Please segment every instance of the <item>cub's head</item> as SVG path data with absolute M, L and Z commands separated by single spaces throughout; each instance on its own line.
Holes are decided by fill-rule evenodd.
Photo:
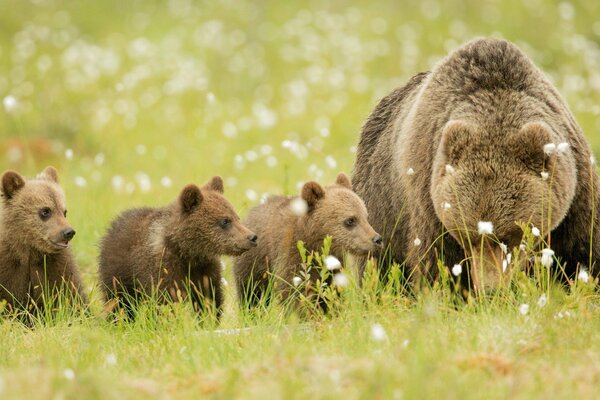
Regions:
M 364 255 L 377 249 L 382 246 L 382 238 L 371 226 L 368 221 L 368 213 L 363 201 L 352 191 L 350 179 L 344 174 L 340 172 L 334 184 L 324 188 L 317 183 L 312 181 L 305 183 L 299 197 L 307 203 L 307 213 L 301 217 L 305 235 L 321 242 L 329 234 L 332 238 L 332 251 L 338 253 L 347 252 L 357 255 Z
M 431 196 L 437 216 L 449 232 L 466 250 L 467 258 L 471 258 L 471 274 L 473 283 L 492 288 L 498 285 L 503 275 L 501 242 L 510 249 L 519 245 L 523 234 L 517 223 L 532 224 L 546 234 L 555 229 L 567 214 L 575 194 L 576 168 L 572 150 L 559 133 L 543 122 L 530 122 L 516 129 L 491 135 L 482 127 L 459 120 L 447 122 L 443 130 L 440 147 L 434 163 L 431 184 Z M 489 229 L 480 229 L 479 221 L 492 222 L 493 233 L 489 235 Z M 483 232 L 484 242 L 483 257 L 479 256 Z
M 210 251 L 212 255 L 238 255 L 257 245 L 257 235 L 240 223 L 240 219 L 230 203 L 223 195 L 224 190 L 222 178 L 217 176 L 201 187 L 191 184 L 187 186 L 181 191 L 177 204 L 179 215 L 178 225 L 175 227 L 181 247 L 193 252 L 195 248 L 202 252 Z
M 64 193 L 58 183 L 58 177 L 56 169 L 52 167 L 48 167 L 35 178 L 27 180 L 15 171 L 6 171 L 2 176 L 2 222 L 5 226 L 5 232 L 9 235 L 8 240 L 14 240 L 45 253 L 56 253 L 68 247 L 70 241 L 75 234 L 75 230 L 70 226 L 66 219 L 67 212 Z

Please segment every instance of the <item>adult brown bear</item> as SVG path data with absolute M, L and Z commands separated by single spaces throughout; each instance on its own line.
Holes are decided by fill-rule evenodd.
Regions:
M 514 45 L 501 39 L 476 39 L 459 48 L 442 61 L 430 72 L 417 74 L 405 86 L 395 90 L 378 104 L 363 127 L 353 177 L 354 189 L 365 201 L 373 228 L 383 233 L 391 260 L 405 264 L 411 277 L 434 279 L 437 274 L 437 259 L 442 258 L 446 266 L 462 263 L 468 268 L 472 287 L 478 290 L 494 289 L 506 277 L 501 242 L 509 247 L 519 246 L 523 232 L 517 223 L 524 223 L 541 230 L 542 247 L 550 245 L 567 274 L 572 275 L 581 267 L 596 272 L 600 250 L 598 178 L 590 148 L 565 102 L 540 70 Z

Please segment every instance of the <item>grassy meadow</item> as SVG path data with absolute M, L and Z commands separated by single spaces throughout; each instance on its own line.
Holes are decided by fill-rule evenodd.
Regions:
M 267 194 L 295 194 L 304 180 L 332 183 L 339 171 L 351 172 L 360 128 L 377 100 L 472 37 L 494 35 L 516 42 L 548 75 L 567 101 L 598 157 L 600 147 L 600 1 L 392 1 L 364 2 L 282 1 L 0 0 L 0 167 L 33 176 L 49 165 L 57 166 L 67 197 L 70 222 L 77 231 L 72 246 L 92 299 L 90 317 L 64 315 L 30 329 L 9 318 L 0 321 L 0 399 L 283 398 L 405 399 L 410 398 L 597 398 L 600 387 L 600 305 L 592 280 L 575 282 L 567 288 L 549 282 L 543 269 L 533 277 L 516 274 L 514 288 L 496 297 L 466 305 L 454 303 L 446 281 L 416 299 L 397 295 L 369 279 L 361 290 L 352 278 L 330 315 L 304 319 L 285 313 L 277 304 L 254 316 L 238 311 L 231 274 L 231 260 L 225 257 L 227 286 L 226 309 L 220 325 L 197 323 L 188 304 L 162 307 L 158 317 L 150 309 L 133 324 L 111 324 L 102 318 L 102 305 L 96 285 L 98 242 L 113 217 L 130 206 L 162 206 L 174 200 L 183 186 L 192 182 L 201 184 L 218 174 L 225 180 L 225 194 L 242 217 Z

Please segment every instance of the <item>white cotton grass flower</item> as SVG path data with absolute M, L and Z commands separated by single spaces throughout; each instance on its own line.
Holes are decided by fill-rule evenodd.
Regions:
M 413 168 L 408 168 L 408 171 L 407 169 L 406 174 L 410 176 L 413 175 L 415 174 L 413 173 L 415 173 Z
M 72 369 L 68 368 L 63 371 L 63 376 L 68 380 L 73 380 L 75 377 L 75 373 Z
M 327 270 L 330 271 L 334 271 L 340 269 L 342 266 L 340 261 L 334 256 L 330 255 L 325 258 L 324 262 Z
M 522 315 L 527 315 L 529 311 L 529 305 L 527 304 L 521 304 L 519 307 L 519 313 Z
M 161 178 L 160 183 L 162 187 L 168 188 L 172 186 L 172 180 L 170 177 L 166 176 L 165 176 Z
M 568 150 L 570 146 L 569 143 L 565 142 L 562 142 L 557 145 L 556 149 L 558 153 L 564 153 Z
M 589 279 L 589 273 L 585 270 L 583 269 L 579 271 L 577 279 L 581 282 L 585 284 L 588 283 Z
M 462 266 L 460 264 L 456 264 L 452 267 L 451 271 L 454 276 L 459 276 L 462 272 Z
M 65 150 L 65 158 L 68 160 L 72 160 L 74 156 L 74 153 L 72 149 L 69 148 Z
M 301 217 L 307 214 L 308 210 L 308 206 L 307 202 L 303 199 L 299 197 L 293 199 L 290 203 L 290 208 L 293 214 L 299 217 Z
M 371 338 L 375 341 L 379 342 L 383 341 L 387 339 L 387 334 L 385 330 L 382 325 L 376 323 L 371 326 Z
M 537 302 L 537 306 L 541 308 L 545 306 L 547 304 L 548 298 L 547 300 L 547 296 L 544 292 L 539 298 Z
M 417 238 L 414 239 L 413 243 L 415 247 L 419 247 L 422 243 L 421 239 L 417 237 Z
M 248 200 L 252 201 L 256 201 L 258 199 L 258 195 L 257 192 L 251 189 L 247 189 L 249 190 L 246 190 L 245 194 Z
M 549 173 L 545 171 L 543 171 L 540 173 L 542 180 L 547 181 L 549 177 Z
M 294 286 L 294 287 L 298 287 L 302 282 L 302 278 L 301 278 L 297 276 L 295 276 L 292 280 L 292 282 Z
M 545 154 L 549 156 L 550 155 L 554 153 L 556 149 L 556 145 L 553 143 L 548 143 L 543 146 L 543 150 Z
M 450 175 L 454 174 L 455 170 L 455 169 L 452 165 L 446 164 L 445 169 L 446 173 L 449 175 Z
M 105 360 L 106 365 L 111 366 L 115 366 L 117 363 L 117 358 L 115 354 L 111 353 L 106 355 Z
M 87 186 L 87 181 L 84 177 L 80 176 L 76 176 L 74 180 L 75 185 L 82 188 Z
M 510 253 L 509 252 L 506 256 L 506 260 L 508 264 L 510 264 L 512 259 L 512 254 Z
M 548 268 L 549 268 L 553 265 L 554 259 L 554 254 L 555 254 L 553 250 L 549 248 L 546 248 L 542 250 L 542 254 L 541 261 L 542 265 Z
M 499 243 L 499 246 L 504 254 L 507 254 L 508 253 L 508 249 L 506 244 L 502 243 Z
M 489 235 L 493 234 L 493 223 L 489 221 L 479 221 L 477 227 L 478 225 L 478 233 L 481 235 Z
M 348 286 L 349 282 L 347 275 L 341 272 L 338 273 L 333 276 L 333 285 L 337 287 L 344 287 Z
M 509 263 L 507 259 L 504 259 L 502 262 L 502 271 L 503 273 L 506 272 Z
M 9 113 L 13 111 L 17 108 L 18 103 L 15 97 L 11 95 L 4 97 L 3 101 L 3 105 L 6 112 Z
M 441 205 L 441 206 L 444 211 L 448 210 L 452 207 L 450 203 L 448 202 L 443 202 Z
M 539 229 L 540 228 L 538 228 L 534 226 L 535 227 L 532 227 L 531 231 L 534 237 L 539 237 L 541 233 Z

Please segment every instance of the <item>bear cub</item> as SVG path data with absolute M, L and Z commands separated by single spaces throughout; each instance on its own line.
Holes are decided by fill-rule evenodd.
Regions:
M 163 208 L 142 208 L 127 210 L 115 219 L 100 244 L 99 269 L 101 286 L 107 301 L 117 299 L 120 306 L 124 306 L 129 318 L 134 318 L 136 303 L 145 296 L 155 296 L 159 302 L 190 299 L 197 313 L 214 306 L 219 317 L 222 311 L 223 296 L 220 255 L 238 255 L 257 245 L 257 236 L 242 224 L 232 206 L 223 195 L 223 180 L 217 176 L 201 188 L 193 184 L 184 187 L 176 201 Z
M 67 211 L 64 193 L 58 183 L 58 175 L 55 168 L 48 167 L 34 179 L 26 179 L 16 172 L 10 170 L 3 173 L 1 181 L 0 234 L 0 301 L 5 301 L 9 310 L 25 310 L 33 314 L 55 306 L 59 302 L 59 297 L 66 294 L 77 303 L 87 303 L 78 269 L 69 245 L 76 232 L 66 220 Z
M 352 190 L 349 178 L 340 172 L 334 184 L 324 188 L 315 182 L 308 182 L 304 184 L 299 197 L 272 196 L 264 203 L 252 209 L 245 223 L 261 237 L 261 241 L 257 247 L 236 258 L 234 262 L 234 271 L 238 297 L 242 305 L 254 307 L 263 299 L 269 302 L 270 281 L 275 278 L 274 292 L 284 301 L 290 296 L 294 278 L 300 271 L 302 262 L 297 246 L 297 241 L 302 241 L 308 252 L 320 250 L 327 235 L 332 237 L 330 254 L 339 259 L 343 258 L 344 252 L 364 256 L 381 246 L 382 238 L 369 224 L 366 207 L 363 202 Z M 319 275 L 318 271 L 310 270 L 310 280 L 315 282 Z

